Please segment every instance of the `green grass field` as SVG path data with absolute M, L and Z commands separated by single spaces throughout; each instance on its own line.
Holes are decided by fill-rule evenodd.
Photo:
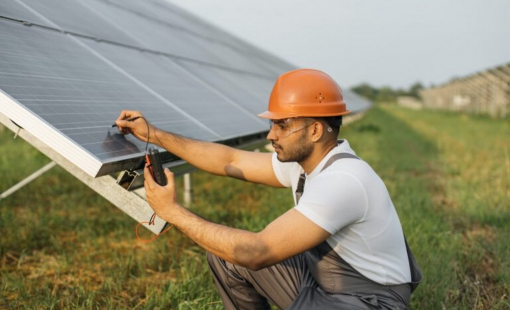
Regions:
M 374 107 L 364 118 L 343 128 L 340 136 L 346 138 L 361 157 L 371 164 L 384 180 L 391 194 L 413 251 L 426 277 L 412 298 L 411 309 L 510 309 L 510 224 L 510 123 L 506 120 L 431 111 L 414 111 L 388 105 Z M 0 309 L 223 309 L 205 261 L 204 251 L 176 230 L 169 231 L 153 243 L 143 244 L 135 239 L 136 222 L 58 166 L 6 199 L 0 201 Z M 195 197 L 191 208 L 205 218 L 228 225 L 251 230 L 261 230 L 266 224 L 292 206 L 291 190 L 274 189 L 196 172 L 192 174 Z M 5 129 L 0 135 L 0 193 L 47 163 L 49 159 L 20 139 L 12 139 L 13 133 Z M 146 237 L 152 236 L 148 231 L 142 231 Z

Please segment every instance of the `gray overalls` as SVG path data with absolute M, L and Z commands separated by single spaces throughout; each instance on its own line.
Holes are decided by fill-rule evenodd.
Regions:
M 412 292 L 422 279 L 422 273 L 405 241 L 410 265 L 412 283 L 386 286 L 377 283 L 367 278 L 357 271 L 346 262 L 325 241 L 319 245 L 305 252 L 272 266 L 257 271 L 253 271 L 230 263 L 207 252 L 207 258 L 224 305 L 225 309 L 271 309 L 268 300 L 281 309 L 302 310 L 323 309 L 406 309 Z M 322 170 L 326 169 L 335 161 L 342 158 L 359 158 L 347 153 L 341 153 L 332 156 Z M 300 198 L 303 191 L 304 179 L 303 173 L 296 191 L 296 202 Z

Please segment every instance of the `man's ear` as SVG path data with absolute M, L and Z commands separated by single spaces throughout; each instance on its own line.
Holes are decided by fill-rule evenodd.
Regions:
M 324 130 L 325 130 L 324 126 L 321 122 L 317 121 L 313 124 L 312 137 L 312 141 L 315 142 L 319 141 L 322 137 L 324 134 Z

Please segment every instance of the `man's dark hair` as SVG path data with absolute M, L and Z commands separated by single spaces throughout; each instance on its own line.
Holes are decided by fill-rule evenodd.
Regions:
M 326 117 L 320 118 L 333 129 L 333 133 L 335 133 L 337 137 L 340 131 L 340 127 L 342 124 L 342 116 L 333 116 L 331 117 Z

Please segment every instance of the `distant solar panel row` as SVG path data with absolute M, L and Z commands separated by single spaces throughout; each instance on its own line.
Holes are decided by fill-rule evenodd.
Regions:
M 142 1 L 128 0 L 17 0 L 0 2 L 0 62 L 0 111 L 92 176 L 98 176 L 128 168 L 133 168 L 142 156 L 145 144 L 129 136 L 125 137 L 108 128 L 123 109 L 141 110 L 150 121 L 163 130 L 169 130 L 185 136 L 210 141 L 223 141 L 238 137 L 260 134 L 267 130 L 267 123 L 254 115 L 264 110 L 273 83 L 280 73 L 293 69 L 291 65 L 245 43 L 163 1 L 149 0 Z

